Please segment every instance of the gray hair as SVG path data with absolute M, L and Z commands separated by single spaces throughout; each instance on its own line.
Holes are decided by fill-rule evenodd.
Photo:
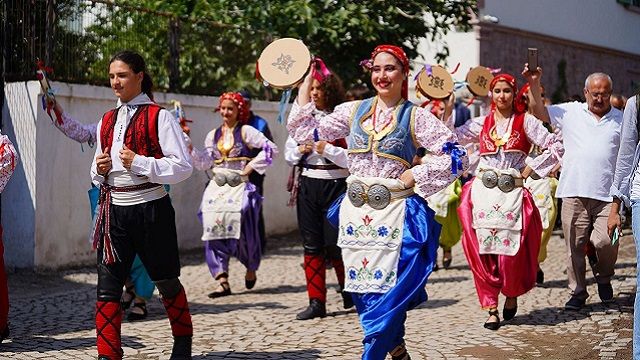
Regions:
M 605 78 L 609 83 L 612 89 L 613 87 L 613 83 L 611 78 L 608 74 L 600 72 L 596 72 L 589 75 L 586 79 L 584 88 L 587 89 L 591 81 L 592 81 L 597 78 Z

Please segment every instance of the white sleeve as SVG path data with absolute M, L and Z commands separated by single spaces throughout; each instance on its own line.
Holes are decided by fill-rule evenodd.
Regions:
M 91 178 L 93 183 L 98 186 L 105 181 L 105 178 L 97 173 L 96 157 L 102 153 L 100 137 L 96 137 L 96 149 L 92 161 L 90 172 Z M 100 120 L 96 128 L 98 132 L 101 128 L 102 120 Z
M 348 161 L 347 150 L 341 147 L 335 146 L 329 143 L 328 142 L 325 146 L 322 156 L 342 168 L 348 168 Z
M 151 157 L 147 157 L 136 154 L 131 165 L 131 171 L 136 174 L 147 176 L 151 182 L 162 184 L 176 184 L 187 179 L 191 175 L 193 168 L 189 160 L 189 155 L 182 137 L 182 130 L 179 125 L 168 111 L 164 109 L 160 111 L 158 121 L 158 132 L 159 142 L 164 156 L 158 159 Z
M 248 125 L 244 125 L 241 130 L 243 138 L 246 144 L 252 148 L 257 149 L 263 149 L 247 164 L 255 171 L 260 174 L 264 174 L 267 167 L 271 165 L 272 158 L 275 158 L 278 152 L 278 148 L 274 143 L 267 139 L 263 133 L 256 129 Z
M 285 160 L 289 166 L 294 166 L 298 165 L 301 159 L 303 154 L 299 150 L 297 142 L 290 136 L 287 139 L 285 146 Z

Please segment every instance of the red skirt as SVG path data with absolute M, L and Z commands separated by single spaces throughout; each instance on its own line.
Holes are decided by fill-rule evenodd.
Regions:
M 473 181 L 469 181 L 463 188 L 461 195 L 461 203 L 457 211 L 463 228 L 462 243 L 465 254 L 473 275 L 478 297 L 483 310 L 498 306 L 498 296 L 501 291 L 506 297 L 517 297 L 526 293 L 534 287 L 538 265 L 537 259 L 540 246 L 541 236 L 543 230 L 540 215 L 531 195 L 527 189 L 523 189 L 522 222 L 521 243 L 518 252 L 513 256 L 489 254 L 480 254 L 476 232 L 472 225 L 472 211 L 471 190 Z

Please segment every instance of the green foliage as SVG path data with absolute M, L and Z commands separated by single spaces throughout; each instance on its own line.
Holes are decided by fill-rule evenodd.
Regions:
M 56 4 L 59 23 L 66 17 L 80 13 L 84 18 L 82 31 L 70 31 L 63 26 L 57 28 L 56 39 L 66 39 L 64 43 L 56 43 L 56 55 L 62 51 L 71 52 L 72 56 L 56 56 L 55 67 L 75 68 L 79 81 L 107 83 L 107 62 L 115 52 L 124 49 L 138 50 L 145 58 L 158 91 L 169 89 L 170 54 L 169 43 L 171 21 L 178 20 L 178 58 L 179 80 L 176 91 L 199 94 L 219 94 L 224 91 L 246 87 L 260 98 L 273 98 L 274 94 L 255 80 L 255 62 L 263 48 L 276 38 L 291 37 L 302 39 L 313 54 L 324 59 L 327 65 L 341 77 L 347 87 L 359 83 L 368 83 L 367 76 L 358 64 L 369 56 L 375 46 L 384 43 L 402 45 L 411 59 L 418 56 L 416 49 L 420 39 L 426 37 L 432 41 L 441 41 L 441 36 L 454 27 L 468 29 L 470 20 L 469 9 L 475 11 L 476 1 L 448 0 L 364 0 L 356 1 L 334 0 L 138 0 L 116 1 L 117 7 L 104 0 L 88 3 L 78 0 L 58 0 Z M 442 61 L 448 50 L 445 46 L 438 61 Z

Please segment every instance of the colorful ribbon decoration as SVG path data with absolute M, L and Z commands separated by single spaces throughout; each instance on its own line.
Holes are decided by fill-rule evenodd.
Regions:
M 314 142 L 318 142 L 320 140 L 319 135 L 317 128 L 313 130 L 313 136 Z
M 265 162 L 269 165 L 271 165 L 273 161 L 273 150 L 271 146 L 270 146 L 268 142 L 267 141 L 263 147 L 263 151 L 265 152 Z
M 331 71 L 329 70 L 324 62 L 321 58 L 317 57 L 315 57 L 313 61 L 312 68 L 312 77 L 319 82 L 322 83 L 327 77 L 331 75 Z
M 292 91 L 292 89 L 286 89 L 282 94 L 281 99 L 279 105 L 279 113 L 277 118 L 277 122 L 281 124 L 283 124 L 287 105 L 289 104 L 290 99 Z
M 55 101 L 52 105 L 48 103 L 45 98 L 46 97 L 54 99 L 55 95 L 53 89 L 43 89 L 42 104 L 43 110 L 45 110 L 53 123 L 54 121 L 53 117 L 51 114 L 52 109 L 56 117 L 57 123 L 59 125 L 63 125 L 62 113 L 61 113 L 54 107 Z M 45 66 L 44 62 L 39 59 L 36 63 L 37 67 L 39 71 L 36 72 L 38 80 L 42 81 L 47 79 L 47 73 L 53 73 L 53 68 Z
M 446 154 L 450 154 L 452 162 L 451 166 L 451 170 L 452 174 L 457 175 L 458 170 L 463 170 L 462 157 L 466 155 L 466 150 L 457 142 L 446 142 L 441 150 Z

